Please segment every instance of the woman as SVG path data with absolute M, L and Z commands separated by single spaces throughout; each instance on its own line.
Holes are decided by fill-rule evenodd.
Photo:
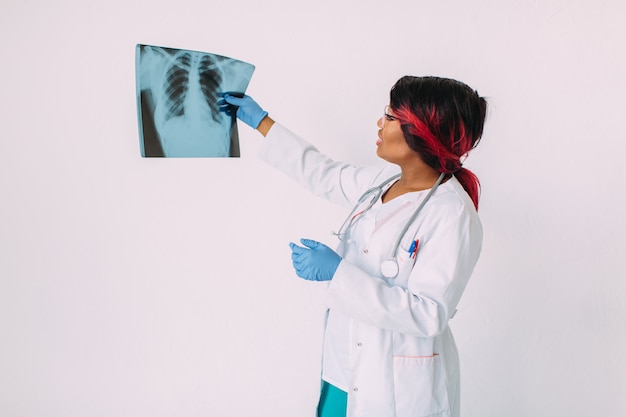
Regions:
M 377 156 L 390 163 L 384 168 L 361 168 L 332 160 L 273 120 L 249 97 L 224 96 L 224 105 L 236 106 L 237 117 L 267 137 L 260 154 L 261 158 L 290 176 L 316 194 L 338 203 L 354 208 L 338 232 L 340 243 L 336 251 L 318 242 L 302 238 L 302 246 L 291 243 L 293 264 L 298 276 L 309 280 L 328 281 L 328 313 L 324 336 L 321 396 L 317 416 L 379 417 L 458 416 L 460 411 L 460 385 L 458 353 L 448 325 L 479 256 L 482 240 L 482 228 L 477 214 L 479 186 L 477 177 L 461 165 L 462 161 L 481 139 L 486 113 L 486 101 L 467 85 L 451 79 L 407 76 L 400 79 L 391 89 L 390 102 L 378 124 Z

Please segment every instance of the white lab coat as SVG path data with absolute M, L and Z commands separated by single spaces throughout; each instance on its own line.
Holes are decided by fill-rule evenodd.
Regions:
M 380 272 L 381 262 L 389 258 L 395 240 L 425 194 L 421 192 L 399 197 L 413 200 L 377 229 L 374 224 L 374 208 L 353 226 L 351 242 L 339 244 L 337 251 L 343 258 L 328 288 L 328 307 L 350 317 L 349 368 L 351 383 L 348 393 L 348 417 L 411 417 L 434 416 L 457 417 L 460 410 L 460 382 L 458 352 L 448 325 L 479 256 L 482 240 L 482 228 L 471 200 L 454 176 L 441 185 L 422 210 L 403 239 L 398 254 L 400 270 L 397 278 L 385 279 Z M 291 177 L 314 193 L 336 203 L 352 208 L 364 191 L 382 182 L 398 172 L 398 166 L 359 168 L 332 160 L 279 124 L 275 124 L 271 129 L 260 152 L 260 158 Z M 419 238 L 419 250 L 414 261 L 407 256 L 410 243 L 414 238 Z

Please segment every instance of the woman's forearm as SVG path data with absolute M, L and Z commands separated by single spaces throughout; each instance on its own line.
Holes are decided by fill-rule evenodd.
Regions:
M 265 137 L 275 122 L 269 116 L 265 116 L 261 121 L 257 128 L 258 131 Z

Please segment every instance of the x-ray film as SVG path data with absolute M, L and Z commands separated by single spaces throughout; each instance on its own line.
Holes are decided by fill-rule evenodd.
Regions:
M 136 85 L 141 156 L 146 157 L 240 157 L 240 152 L 236 118 L 219 111 L 218 102 L 221 98 L 219 94 L 225 92 L 245 92 L 255 68 L 252 64 L 222 56 L 208 53 L 138 44 L 136 51 Z

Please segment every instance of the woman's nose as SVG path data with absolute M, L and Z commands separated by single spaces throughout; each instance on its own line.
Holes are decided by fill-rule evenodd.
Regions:
M 382 129 L 383 127 L 383 122 L 382 117 L 378 119 L 377 122 L 377 126 Z

